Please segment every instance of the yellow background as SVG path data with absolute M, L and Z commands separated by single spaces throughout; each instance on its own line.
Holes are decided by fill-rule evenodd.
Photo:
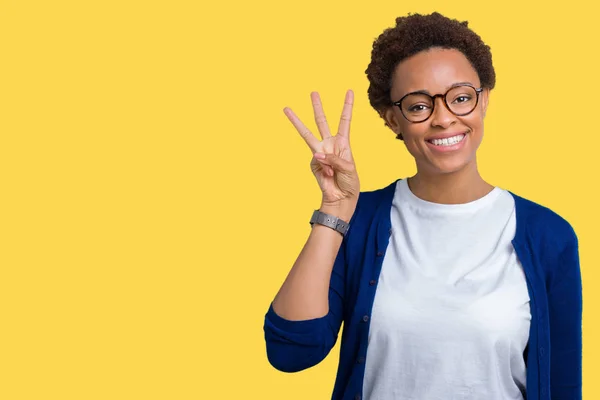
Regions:
M 315 128 L 309 94 L 319 90 L 334 133 L 347 88 L 356 91 L 351 140 L 363 190 L 374 190 L 415 172 L 412 158 L 368 104 L 366 70 L 373 40 L 401 14 L 437 11 L 468 23 L 491 46 L 497 77 L 486 119 L 486 134 L 478 155 L 481 174 L 492 183 L 552 208 L 571 222 L 579 236 L 584 289 L 584 396 L 590 400 L 600 397 L 598 358 L 599 255 L 596 240 L 600 220 L 597 208 L 598 146 L 598 7 L 589 2 L 487 2 L 483 1 L 373 2 L 319 1 L 286 2 L 100 1 L 0 1 L 0 229 L 0 399 L 327 399 L 332 393 L 340 343 L 320 365 L 295 375 L 278 372 L 267 363 L 262 329 L 264 314 L 309 234 L 309 217 L 320 202 L 320 191 L 309 169 L 310 151 L 281 110 L 291 106 L 310 128 Z

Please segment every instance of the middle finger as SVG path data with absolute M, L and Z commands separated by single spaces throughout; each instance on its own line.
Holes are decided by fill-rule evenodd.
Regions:
M 323 109 L 320 97 L 318 92 L 311 92 L 311 98 L 313 106 L 315 119 L 320 135 L 323 140 L 331 136 L 331 134 L 327 122 Z

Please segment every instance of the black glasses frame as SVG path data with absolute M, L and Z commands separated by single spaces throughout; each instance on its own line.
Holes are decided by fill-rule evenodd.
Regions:
M 463 84 L 462 85 L 452 86 L 447 92 L 443 94 L 437 94 L 433 96 L 419 91 L 417 92 L 412 92 L 407 94 L 397 101 L 391 103 L 398 107 L 404 118 L 408 121 L 412 123 L 420 123 L 425 121 L 430 118 L 433 114 L 435 110 L 435 101 L 437 97 L 441 97 L 445 106 L 451 113 L 457 116 L 464 116 L 469 114 L 474 111 L 478 104 L 479 94 L 483 91 L 483 87 L 475 88 L 473 85 Z M 418 121 L 412 121 L 406 117 L 402 109 L 401 104 L 404 99 L 408 96 L 418 94 L 429 96 L 431 99 L 432 104 L 432 108 L 430 114 L 425 119 Z M 470 87 L 474 89 L 476 93 L 476 102 L 472 110 L 466 113 L 460 114 L 453 112 L 447 102 L 447 94 L 458 87 Z

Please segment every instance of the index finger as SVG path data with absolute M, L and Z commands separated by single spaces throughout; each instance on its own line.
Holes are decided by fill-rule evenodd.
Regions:
M 338 134 L 339 134 L 348 138 L 349 136 L 350 126 L 352 114 L 353 105 L 354 97 L 352 90 L 348 90 L 346 94 L 344 105 L 338 129 Z
M 286 107 L 285 106 L 284 111 L 285 114 L 292 123 L 296 129 L 312 150 L 313 154 L 319 150 L 320 142 L 310 131 L 300 120 L 290 108 Z

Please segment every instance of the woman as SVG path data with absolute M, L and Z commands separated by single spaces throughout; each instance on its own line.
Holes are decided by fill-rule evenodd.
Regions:
M 374 43 L 371 62 L 366 71 L 370 83 L 368 99 L 415 160 L 418 173 L 375 191 L 360 192 L 357 172 L 349 144 L 353 92 L 347 93 L 338 132 L 332 137 L 317 93 L 311 94 L 320 142 L 288 107 L 284 111 L 313 152 L 311 167 L 322 191 L 322 206 L 313 213 L 311 234 L 266 315 L 264 325 L 268 359 L 275 368 L 288 372 L 299 371 L 318 364 L 335 345 L 342 320 L 344 324 L 338 372 L 331 399 L 582 399 L 582 296 L 577 237 L 570 224 L 551 210 L 486 182 L 478 172 L 476 154 L 483 136 L 483 123 L 495 77 L 490 48 L 464 23 L 434 13 L 396 18 L 396 26 L 385 30 Z

